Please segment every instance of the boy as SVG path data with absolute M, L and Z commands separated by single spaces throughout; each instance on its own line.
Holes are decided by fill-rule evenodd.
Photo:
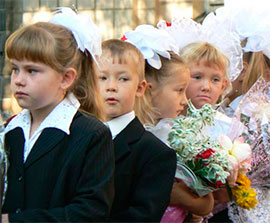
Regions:
M 141 100 L 141 106 L 147 84 L 144 77 L 144 73 L 145 65 L 143 56 L 137 48 L 130 43 L 118 40 L 109 40 L 104 42 L 102 46 L 103 54 L 101 58 L 100 67 L 98 71 L 98 80 L 101 93 L 104 100 L 106 119 L 114 140 L 115 156 L 116 161 L 115 180 L 115 196 L 110 217 L 110 221 L 117 222 L 159 222 L 169 202 L 176 166 L 176 157 L 175 152 L 150 133 L 146 131 L 134 112 L 135 104 Z

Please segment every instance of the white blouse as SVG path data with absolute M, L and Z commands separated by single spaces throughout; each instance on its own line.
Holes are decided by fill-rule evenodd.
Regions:
M 70 126 L 74 117 L 80 106 L 80 103 L 72 93 L 71 93 L 66 96 L 64 100 L 59 103 L 42 122 L 31 137 L 30 139 L 31 117 L 29 109 L 24 109 L 10 121 L 5 129 L 5 134 L 12 130 L 18 127 L 22 129 L 24 134 L 25 141 L 24 148 L 24 162 L 25 162 L 33 147 L 35 143 L 38 139 L 42 132 L 46 128 L 56 128 L 63 131 L 68 135 L 70 134 Z

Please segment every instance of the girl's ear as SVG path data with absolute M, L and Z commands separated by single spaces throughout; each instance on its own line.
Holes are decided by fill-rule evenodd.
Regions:
M 146 80 L 144 80 L 140 82 L 137 89 L 136 94 L 137 97 L 139 97 L 143 96 L 146 88 L 147 84 Z
M 61 85 L 62 89 L 65 90 L 69 88 L 74 82 L 76 79 L 77 75 L 77 71 L 73 68 L 68 68 L 63 75 L 63 77 Z
M 229 84 L 228 80 L 226 78 L 223 82 L 222 88 L 223 90 L 223 92 L 228 88 Z
M 245 61 L 243 61 L 243 69 L 239 75 L 240 76 L 236 79 L 240 82 L 243 82 L 244 78 L 245 78 L 246 72 L 248 68 L 248 63 Z

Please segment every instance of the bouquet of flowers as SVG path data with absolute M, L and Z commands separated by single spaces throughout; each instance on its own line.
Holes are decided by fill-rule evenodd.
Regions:
M 225 135 L 220 136 L 217 140 L 211 139 L 204 131 L 204 127 L 210 126 L 214 125 L 214 120 L 216 112 L 209 103 L 205 105 L 200 109 L 196 109 L 192 104 L 190 100 L 188 103 L 189 108 L 186 116 L 181 116 L 172 123 L 166 120 L 161 124 L 162 128 L 157 128 L 155 133 L 164 140 L 164 132 L 170 126 L 171 131 L 169 132 L 168 139 L 169 145 L 176 151 L 177 157 L 177 163 L 176 178 L 183 180 L 188 187 L 201 197 L 209 193 L 217 190 L 221 187 L 225 187 L 229 183 L 233 189 L 234 198 L 241 204 L 246 205 L 250 203 L 254 204 L 254 200 L 250 199 L 251 203 L 242 197 L 246 197 L 250 198 L 252 196 L 246 196 L 247 190 L 247 184 L 243 187 L 239 187 L 243 185 L 239 177 L 238 172 L 245 173 L 250 166 L 250 157 L 251 153 L 249 145 L 244 143 L 239 138 L 232 143 L 229 137 Z M 169 206 L 164 214 L 161 222 L 182 222 L 185 211 L 177 206 Z M 250 193 L 247 195 L 254 195 Z
M 224 135 L 221 135 L 218 140 L 225 151 L 226 150 L 228 152 L 230 161 L 233 167 L 233 170 L 227 180 L 230 187 L 229 190 L 231 197 L 236 203 L 239 206 L 246 209 L 254 208 L 257 203 L 256 194 L 255 190 L 251 186 L 251 182 L 246 174 L 251 168 L 252 154 L 251 150 L 250 145 L 244 142 L 244 138 L 242 137 L 237 138 L 233 143 L 230 138 Z
M 220 143 L 216 140 L 211 139 L 210 137 L 204 134 L 202 130 L 204 126 L 209 126 L 214 124 L 214 119 L 215 111 L 210 104 L 206 104 L 200 109 L 195 108 L 189 100 L 188 104 L 189 108 L 186 116 L 181 116 L 176 120 L 172 127 L 172 130 L 169 134 L 168 142 L 169 141 L 171 147 L 176 151 L 178 160 L 177 166 L 176 177 L 181 179 L 195 192 L 201 197 L 226 185 L 226 180 L 230 175 L 230 170 L 232 170 L 228 152 L 224 150 Z

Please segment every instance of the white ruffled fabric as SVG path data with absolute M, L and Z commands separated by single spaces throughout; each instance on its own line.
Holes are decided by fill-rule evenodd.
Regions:
M 162 20 L 157 24 L 158 28 L 162 30 L 166 30 L 176 41 L 180 50 L 187 45 L 192 43 L 199 42 L 207 42 L 214 45 L 216 47 L 227 56 L 230 61 L 230 65 L 228 71 L 229 76 L 231 81 L 235 80 L 238 76 L 242 70 L 242 53 L 241 44 L 239 36 L 223 28 L 223 24 L 219 24 L 219 22 L 216 17 L 212 14 L 206 19 L 202 25 L 196 22 L 189 18 L 181 17 L 173 19 L 169 27 L 166 21 Z
M 91 55 L 95 61 L 95 56 L 100 56 L 102 51 L 101 50 L 101 35 L 98 29 L 98 28 L 93 22 L 90 16 L 86 15 L 78 14 L 71 9 L 66 7 L 60 7 L 55 13 L 54 17 L 50 20 L 50 23 L 61 25 L 72 31 L 73 34 L 75 38 L 79 49 L 84 53 L 86 49 Z
M 269 0 L 225 0 L 224 3 L 225 6 L 220 8 L 216 10 L 216 16 L 220 22 L 222 20 L 222 29 L 226 29 L 236 33 L 240 36 L 241 41 L 247 38 L 247 42 L 245 47 L 242 49 L 246 52 L 257 52 L 262 51 L 270 59 L 270 25 Z
M 164 143 L 170 146 L 168 141 L 168 137 L 169 133 L 172 129 L 172 126 L 174 123 L 173 119 L 165 118 L 163 119 L 162 119 L 155 125 L 157 126 L 149 125 L 145 125 L 145 129 L 151 132 L 157 137 Z
M 144 57 L 150 65 L 156 69 L 160 69 L 162 65 L 159 55 L 160 56 L 170 59 L 169 50 L 177 54 L 178 54 L 178 48 L 174 39 L 166 32 L 158 29 L 151 25 L 140 25 L 134 30 L 132 30 L 125 33 L 125 41 L 126 41 L 136 46 L 140 50 Z

